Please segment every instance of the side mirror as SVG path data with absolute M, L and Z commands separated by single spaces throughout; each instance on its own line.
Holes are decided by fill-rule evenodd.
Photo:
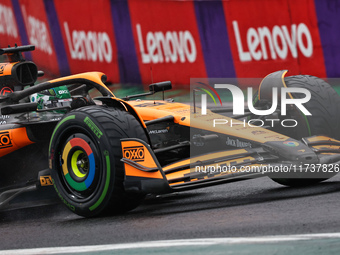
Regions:
M 154 93 L 156 92 L 170 90 L 172 89 L 172 86 L 171 81 L 163 81 L 165 82 L 154 83 L 149 85 L 149 88 L 150 92 L 154 92 Z

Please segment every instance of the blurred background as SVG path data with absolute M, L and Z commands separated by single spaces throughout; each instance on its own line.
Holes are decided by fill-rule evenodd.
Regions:
M 107 74 L 109 82 L 120 88 L 143 87 L 143 85 L 170 79 L 177 89 L 190 87 L 190 78 L 214 78 L 218 77 L 237 78 L 250 78 L 263 77 L 271 72 L 283 69 L 289 69 L 289 75 L 302 74 L 309 74 L 324 78 L 340 77 L 340 35 L 339 31 L 340 19 L 340 1 L 306 0 L 180 0 L 46 0 L 0 0 L 0 47 L 31 44 L 36 45 L 36 51 L 25 54 L 26 59 L 32 60 L 49 78 L 90 71 L 101 71 Z

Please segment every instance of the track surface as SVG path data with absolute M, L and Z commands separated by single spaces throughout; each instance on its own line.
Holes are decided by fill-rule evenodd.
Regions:
M 0 213 L 0 250 L 13 249 L 108 244 L 123 243 L 156 240 L 226 237 L 238 237 L 339 232 L 340 226 L 340 174 L 331 179 L 315 186 L 303 188 L 286 188 L 275 183 L 267 177 L 191 191 L 160 197 L 148 197 L 141 206 L 126 215 L 89 219 L 82 218 L 69 212 L 64 206 L 59 203 L 51 205 L 7 210 Z

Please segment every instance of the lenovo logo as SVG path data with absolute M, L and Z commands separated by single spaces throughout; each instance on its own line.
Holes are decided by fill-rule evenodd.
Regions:
M 82 30 L 76 31 L 78 30 L 72 30 L 70 34 L 68 23 L 64 21 L 64 27 L 69 49 L 70 53 L 72 59 L 93 61 L 94 62 L 98 62 L 96 61 L 102 62 L 104 61 L 108 63 L 112 62 L 113 53 L 112 46 L 109 36 L 106 32 L 98 32 L 90 31 L 86 32 Z
M 30 15 L 27 15 L 25 6 L 21 7 L 25 23 L 30 43 L 36 46 L 36 48 L 42 51 L 51 55 L 53 51 L 52 52 L 51 42 L 46 24 L 46 23 Z
M 16 24 L 15 18 L 13 12 L 11 8 L 4 5 L 0 4 L 0 34 L 6 34 L 9 36 L 16 38 L 18 37 L 17 25 Z
M 160 31 L 154 32 L 148 32 L 145 37 L 145 48 L 144 45 L 144 40 L 140 24 L 137 24 L 136 27 L 138 39 L 139 46 L 142 59 L 142 63 L 146 64 L 147 63 L 175 63 L 179 62 L 182 63 L 186 62 L 192 63 L 196 61 L 197 55 L 197 51 L 195 41 L 192 35 L 189 30 L 181 31 L 167 31 L 164 33 Z
M 232 23 L 238 51 L 239 59 L 243 62 L 254 60 L 258 61 L 270 59 L 286 59 L 289 53 L 294 58 L 298 58 L 298 50 L 306 57 L 311 57 L 313 53 L 313 43 L 311 34 L 308 28 L 304 23 L 297 24 L 292 24 L 290 28 L 284 25 L 280 26 L 276 25 L 271 29 L 265 26 L 256 28 L 250 27 L 246 32 L 246 40 L 242 41 L 240 30 L 237 21 L 233 21 Z

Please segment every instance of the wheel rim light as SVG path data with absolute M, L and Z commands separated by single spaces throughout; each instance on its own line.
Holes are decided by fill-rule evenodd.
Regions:
M 94 180 L 95 172 L 95 161 L 92 149 L 87 142 L 80 138 L 73 138 L 67 143 L 65 147 L 62 155 L 63 163 L 62 167 L 64 176 L 68 184 L 74 189 L 78 191 L 83 191 L 89 188 Z M 72 168 L 71 170 L 76 176 L 80 177 L 84 177 L 87 175 L 80 172 L 76 162 L 74 168 L 73 161 L 74 159 L 77 160 L 78 156 L 84 151 L 87 155 L 89 162 L 89 171 L 87 176 L 85 180 L 81 182 L 78 182 L 73 179 L 70 174 L 67 165 L 67 161 L 69 157 L 71 157 L 71 164 Z M 70 153 L 71 149 L 77 146 L 83 149 L 82 150 L 76 150 L 71 156 Z

